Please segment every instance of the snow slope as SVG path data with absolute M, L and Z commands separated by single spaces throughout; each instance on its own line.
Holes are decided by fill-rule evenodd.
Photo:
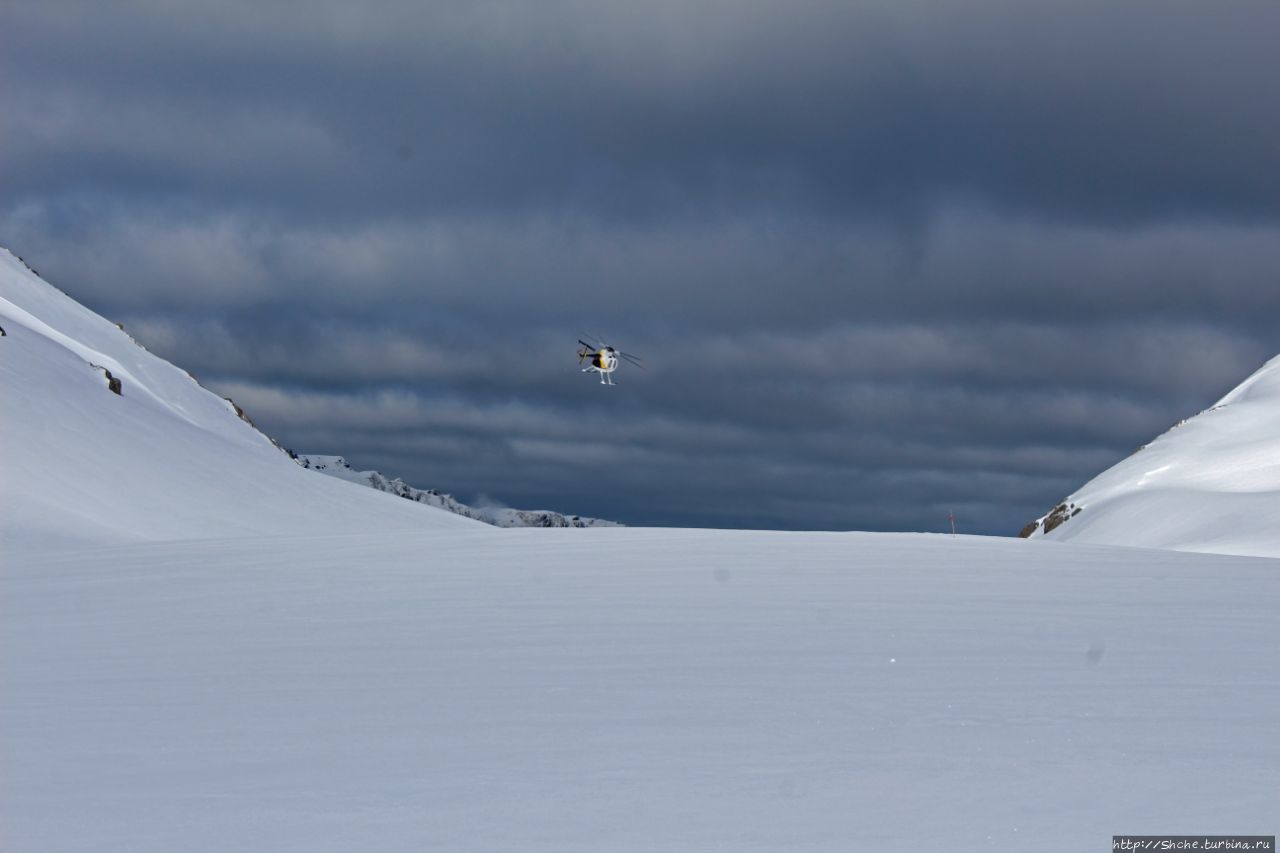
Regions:
M 9 560 L 0 574 L 0 817 L 6 853 L 294 851 L 994 851 L 1056 853 L 1109 850 L 1112 833 L 1275 833 L 1280 820 L 1280 645 L 1274 640 L 1280 590 L 1276 560 L 963 537 L 636 529 L 494 531 L 476 530 L 145 544 Z
M 376 471 L 359 471 L 352 468 L 343 456 L 299 454 L 296 461 L 303 467 L 461 515 L 499 527 L 571 527 L 576 528 L 625 526 L 616 522 L 573 515 L 566 515 L 549 510 L 520 510 L 503 507 L 482 508 L 469 506 L 457 500 L 451 495 L 433 489 L 425 490 L 410 486 L 399 478 L 391 479 Z
M 1069 517 L 1045 534 L 1047 516 L 1039 520 L 1033 536 L 1094 544 L 1121 544 L 1192 551 L 1280 557 L 1280 356 L 1271 360 L 1211 408 L 1183 422 L 1094 479 L 1064 501 L 1059 516 Z
M 0 326 L 8 333 L 0 339 L 0 444 L 5 450 L 0 477 L 0 539 L 7 548 L 271 534 L 382 531 L 469 526 L 475 522 L 305 471 L 262 434 L 238 416 L 233 405 L 199 386 L 190 375 L 143 349 L 122 330 L 44 282 L 8 251 L 0 249 Z M 121 382 L 120 395 L 110 391 L 106 373 Z

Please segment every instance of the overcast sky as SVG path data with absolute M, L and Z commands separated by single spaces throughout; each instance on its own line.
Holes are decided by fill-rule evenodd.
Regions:
M 1280 4 L 1274 0 L 753 2 L 162 2 L 158 0 L 5 0 L 0 22 L 0 241 L 64 290 L 239 404 L 268 432 L 298 452 L 327 453 L 462 497 L 650 524 L 942 531 L 952 509 L 965 532 L 1010 534 L 1138 445 L 1213 402 L 1280 349 Z M 619 369 L 614 389 L 578 372 L 576 339 L 585 332 L 644 357 L 649 370 Z

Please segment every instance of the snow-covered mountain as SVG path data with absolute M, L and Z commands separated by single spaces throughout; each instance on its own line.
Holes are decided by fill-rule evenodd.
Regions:
M 0 686 L 0 811 L 5 852 L 303 850 L 703 851 L 956 850 L 1063 853 L 1102 848 L 1114 832 L 1261 831 L 1280 822 L 1280 682 L 1280 647 L 1272 640 L 1280 586 L 1275 560 L 959 536 L 640 529 L 498 531 L 459 515 L 301 468 L 222 400 L 0 252 Z M 1262 446 L 1230 483 L 1267 471 L 1265 402 L 1275 381 L 1261 378 L 1212 415 Z M 1111 504 L 1084 495 L 1074 526 Z
M 0 409 L 0 445 L 5 456 L 0 480 L 1 534 L 5 548 L 296 533 L 309 534 L 449 528 L 474 525 L 470 520 L 307 472 L 244 418 L 235 405 L 200 386 L 189 374 L 147 351 L 119 328 L 42 280 L 14 254 L 0 248 Z
M 432 489 L 420 489 L 409 485 L 399 478 L 392 479 L 376 471 L 361 471 L 353 469 L 344 457 L 328 455 L 297 455 L 296 460 L 303 467 L 356 483 L 503 528 L 524 527 L 571 527 L 576 528 L 625 526 L 617 522 L 573 515 L 565 515 L 551 510 L 520 510 L 503 507 L 472 507 L 457 500 L 451 495 Z
M 1218 553 L 1280 557 L 1280 355 L 1269 362 L 1207 410 L 1179 424 L 1088 483 L 1022 531 L 1023 536 L 1098 544 L 1115 544 Z

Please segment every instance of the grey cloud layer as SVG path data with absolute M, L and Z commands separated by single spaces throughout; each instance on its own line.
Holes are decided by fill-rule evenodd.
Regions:
M 286 443 L 471 496 L 608 515 L 581 497 L 607 489 L 623 521 L 936 530 L 952 507 L 977 531 L 1007 532 L 1131 448 L 1213 400 L 1279 348 L 1280 111 L 1274 108 L 1280 6 L 1272 2 L 986 2 L 420 3 L 85 3 L 10 2 L 0 29 L 0 239 L 63 288 L 237 400 Z M 576 372 L 574 341 L 581 332 L 600 334 L 649 358 L 650 371 L 623 373 L 609 397 Z
M 86 293 L 125 307 L 198 305 L 227 311 L 304 300 L 318 308 L 353 311 L 370 302 L 426 303 L 436 310 L 486 313 L 485 294 L 494 306 L 572 317 L 602 311 L 666 314 L 671 321 L 740 329 L 762 314 L 772 324 L 791 321 L 807 325 L 816 317 L 977 317 L 1094 319 L 1100 314 L 1225 319 L 1247 323 L 1280 308 L 1280 224 L 1167 224 L 1125 229 L 1026 222 L 966 211 L 938 210 L 930 221 L 906 235 L 876 223 L 831 222 L 807 216 L 669 220 L 625 225 L 562 217 L 445 217 L 372 222 L 349 228 L 301 226 L 227 212 L 211 216 L 165 216 L 140 207 L 99 211 L 70 241 L 60 235 L 63 223 L 49 205 L 15 205 L 0 225 L 41 254 L 57 252 L 58 273 L 85 282 Z
M 1280 173 L 1269 166 L 1280 143 L 1280 114 L 1270 107 L 1279 10 L 1273 2 L 1244 0 L 1210 7 L 1202 3 L 665 3 L 629 9 L 614 3 L 309 5 L 217 4 L 218 11 L 124 3 L 104 14 L 100 4 L 17 5 L 6 43 L 8 79 L 20 81 L 6 100 L 17 192 L 94 187 L 232 195 L 269 206 L 341 196 L 347 213 L 564 206 L 623 216 L 725 204 L 830 208 L 879 216 L 889 206 L 910 217 L 947 198 L 974 198 L 1026 214 L 1127 221 L 1200 214 L 1272 219 L 1280 210 Z M 324 205 L 312 214 L 341 219 L 345 212 Z

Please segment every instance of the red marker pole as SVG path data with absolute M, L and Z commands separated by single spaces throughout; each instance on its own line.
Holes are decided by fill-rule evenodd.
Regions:
M 953 512 L 949 512 L 948 518 L 950 523 L 951 533 L 954 537 L 956 534 L 955 521 L 955 517 Z

